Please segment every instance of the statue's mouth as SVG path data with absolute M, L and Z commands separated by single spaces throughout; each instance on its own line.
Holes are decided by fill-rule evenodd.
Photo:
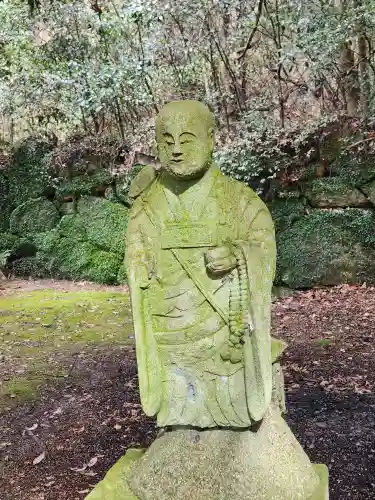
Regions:
M 171 159 L 172 163 L 176 163 L 177 164 L 182 162 L 184 160 L 180 159 L 172 159 L 172 161 Z

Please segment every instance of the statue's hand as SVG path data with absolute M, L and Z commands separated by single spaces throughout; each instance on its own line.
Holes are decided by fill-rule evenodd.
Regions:
M 206 267 L 208 271 L 214 274 L 222 274 L 227 273 L 233 270 L 236 266 L 236 258 L 231 251 L 230 247 L 226 246 L 221 246 L 208 250 L 205 255 L 206 261 Z

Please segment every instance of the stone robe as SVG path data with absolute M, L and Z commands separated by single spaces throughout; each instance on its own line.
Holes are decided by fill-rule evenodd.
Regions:
M 262 419 L 271 402 L 272 382 L 270 321 L 271 293 L 276 257 L 274 227 L 267 207 L 250 188 L 222 174 L 217 167 L 213 166 L 191 189 L 197 191 L 194 203 L 187 208 L 183 202 L 183 196 L 177 196 L 164 185 L 159 175 L 135 200 L 130 215 L 126 245 L 126 256 L 135 332 L 139 383 L 142 406 L 147 415 L 157 415 L 158 426 L 188 425 L 202 428 L 215 427 L 232 427 L 245 428 Z M 253 328 L 245 336 L 242 361 L 235 363 L 223 360 L 220 354 L 228 343 L 229 335 L 228 323 L 230 275 L 219 278 L 208 275 L 205 264 L 205 254 L 208 249 L 233 242 L 241 248 L 246 260 L 249 283 L 249 299 L 248 308 Z

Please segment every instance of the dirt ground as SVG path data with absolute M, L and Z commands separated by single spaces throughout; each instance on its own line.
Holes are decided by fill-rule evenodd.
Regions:
M 330 500 L 375 500 L 375 397 L 374 393 L 375 373 L 375 288 L 343 286 L 331 289 L 302 292 L 276 301 L 273 307 L 273 334 L 286 340 L 289 346 L 283 363 L 286 381 L 288 414 L 286 418 L 293 431 L 313 461 L 327 464 L 330 472 Z M 117 344 L 113 346 L 92 346 L 87 348 L 85 356 L 76 358 L 68 377 L 45 386 L 37 399 L 9 409 L 0 416 L 0 500 L 82 500 L 108 469 L 129 447 L 148 446 L 157 434 L 153 421 L 145 417 L 139 404 L 134 348 Z M 23 286 L 57 287 L 66 285 L 59 283 L 19 284 L 3 293 L 21 293 Z

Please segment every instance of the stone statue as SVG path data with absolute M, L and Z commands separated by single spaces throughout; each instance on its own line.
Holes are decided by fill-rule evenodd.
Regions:
M 126 246 L 128 274 L 134 323 L 141 402 L 146 415 L 155 416 L 162 431 L 150 448 L 128 468 L 124 474 L 128 490 L 120 499 L 167 500 L 324 500 L 328 498 L 326 466 L 313 466 L 282 418 L 284 407 L 284 393 L 279 358 L 286 345 L 270 337 L 271 292 L 275 269 L 276 250 L 273 224 L 267 207 L 249 187 L 223 175 L 213 162 L 214 120 L 209 108 L 196 101 L 176 101 L 166 105 L 157 117 L 156 132 L 161 171 L 146 166 L 133 182 L 130 194 L 134 201 L 129 221 Z

